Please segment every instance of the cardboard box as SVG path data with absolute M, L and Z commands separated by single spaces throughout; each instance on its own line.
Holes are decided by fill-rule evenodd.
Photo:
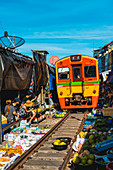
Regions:
M 103 116 L 109 116 L 113 115 L 113 107 L 109 107 L 107 108 L 103 108 Z

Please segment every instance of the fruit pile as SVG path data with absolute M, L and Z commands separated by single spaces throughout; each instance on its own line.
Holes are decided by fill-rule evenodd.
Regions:
M 52 144 L 55 145 L 67 145 L 67 143 L 63 141 L 61 140 L 63 139 L 56 139 L 54 143 Z M 66 140 L 66 139 L 65 138 L 65 140 Z
M 106 128 L 106 124 L 108 123 L 108 120 L 106 119 L 97 119 L 95 123 L 94 128 L 96 131 L 107 132 L 109 130 Z
M 92 154 L 87 150 L 85 150 L 79 154 L 75 154 L 72 160 L 72 161 L 74 164 L 83 165 L 92 165 L 94 163 L 95 159 L 95 158 L 94 154 Z
M 110 143 L 112 140 L 113 136 L 113 130 L 112 126 L 113 124 L 113 120 L 110 116 L 110 118 L 98 118 L 96 117 L 92 119 L 92 117 L 90 114 L 85 121 L 83 126 L 83 130 L 77 135 L 77 139 L 73 146 L 74 151 L 76 151 L 76 153 L 72 159 L 73 167 L 80 168 L 86 167 L 87 169 L 87 165 L 90 169 L 95 163 L 95 167 L 94 165 L 95 169 L 97 165 L 100 166 L 102 165 L 106 166 L 107 162 L 113 159 L 113 157 L 110 156 L 113 155 L 113 151 L 112 144 Z M 110 147 L 109 151 L 107 146 L 105 149 L 105 143 L 110 146 Z M 102 155 L 100 159 L 98 155 Z M 105 154 L 106 156 L 104 160 L 104 158 Z M 111 140 L 109 140 L 110 138 Z M 104 144 L 104 148 L 103 146 Z M 110 141 L 107 141 L 108 140 Z
M 57 113 L 59 114 L 55 113 L 55 117 L 59 117 L 63 118 L 65 115 L 65 113 L 61 112 L 63 113 Z
M 81 146 L 85 149 L 91 149 L 91 148 L 95 150 L 95 148 L 97 144 L 106 140 L 112 139 L 113 137 L 113 136 L 109 136 L 107 133 L 106 136 L 102 133 L 101 134 L 97 133 L 91 134 L 92 133 L 87 133 L 86 138 L 87 139 L 83 145 Z

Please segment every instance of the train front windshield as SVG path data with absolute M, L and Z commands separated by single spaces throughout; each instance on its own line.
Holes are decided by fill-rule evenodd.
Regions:
M 85 78 L 89 78 L 92 77 L 92 78 L 96 77 L 96 66 L 85 66 L 84 68 Z
M 80 79 L 81 77 L 81 73 L 80 68 L 74 68 L 73 71 L 73 78 L 76 79 Z
M 61 67 L 63 68 L 58 68 L 58 76 L 59 80 L 65 79 L 69 79 L 69 67 Z

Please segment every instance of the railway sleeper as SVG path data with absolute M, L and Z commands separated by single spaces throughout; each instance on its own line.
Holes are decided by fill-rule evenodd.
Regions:
M 36 152 L 36 148 L 33 155 L 32 160 L 27 160 L 24 164 L 22 169 L 26 170 L 37 169 L 44 170 L 42 169 L 49 170 L 58 170 L 58 166 L 59 168 L 65 160 L 68 153 L 70 149 L 70 145 L 72 146 L 72 141 L 73 143 L 76 138 L 76 136 L 80 130 L 82 125 L 82 121 L 84 118 L 84 114 L 82 114 L 78 115 L 73 113 L 67 117 L 68 120 L 63 122 L 61 126 L 60 124 L 55 130 L 54 134 L 51 134 L 44 140 L 40 146 L 40 149 L 38 146 L 38 152 Z M 66 150 L 61 150 L 59 151 L 54 149 L 52 145 L 52 144 L 57 137 L 71 137 L 72 139 L 71 144 L 69 145 L 68 146 Z M 48 121 L 47 124 L 49 124 Z M 66 133 L 65 131 L 66 128 Z M 71 117 L 72 116 L 74 117 Z

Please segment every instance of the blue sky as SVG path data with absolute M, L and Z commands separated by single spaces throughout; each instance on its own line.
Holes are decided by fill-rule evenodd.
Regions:
M 18 48 L 19 52 L 20 52 L 29 56 L 33 56 L 31 50 L 46 50 L 50 53 L 47 57 L 47 62 L 52 55 L 56 55 L 60 58 L 73 54 L 81 53 L 86 55 L 93 56 L 93 50 L 103 46 L 113 40 L 113 0 L 83 0 L 79 1 L 75 0 L 56 0 L 58 1 L 48 0 L 7 0 L 5 1 L 1 1 L 0 8 L 0 36 L 4 36 L 4 31 L 8 31 L 8 34 L 11 35 L 19 36 L 25 39 L 25 44 Z

